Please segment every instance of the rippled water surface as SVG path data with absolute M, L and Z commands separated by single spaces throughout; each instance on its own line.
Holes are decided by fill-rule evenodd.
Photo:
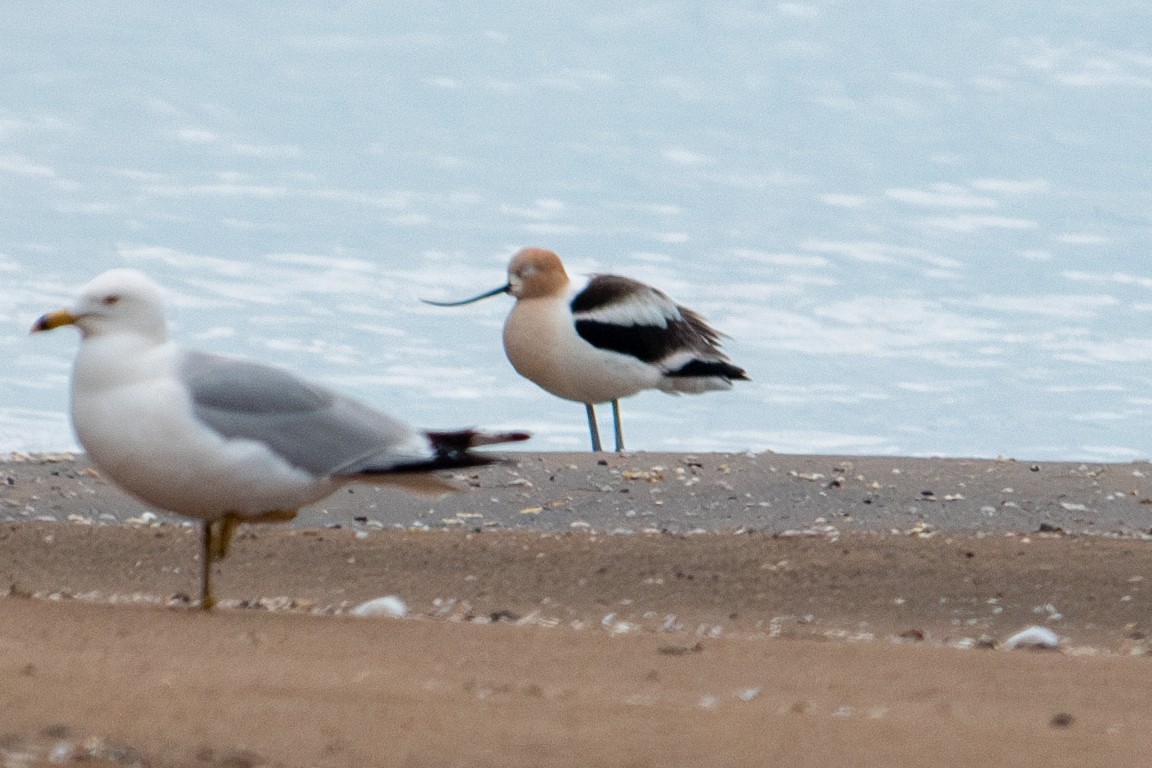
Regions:
M 424 426 L 515 426 L 536 431 L 535 449 L 581 449 L 587 442 L 581 406 L 552 398 L 516 376 L 503 357 L 498 334 L 509 298 L 451 310 L 421 305 L 417 298 L 460 298 L 500 284 L 509 254 L 528 243 L 559 251 L 574 275 L 607 270 L 647 280 L 705 314 L 730 336 L 726 348 L 754 379 L 730 392 L 678 398 L 647 392 L 623 404 L 629 447 L 652 450 L 756 450 L 1120 460 L 1150 456 L 1152 403 L 1152 9 L 1141 2 L 992 2 L 979 5 L 889 2 L 508 4 L 475 12 L 437 3 L 313 3 L 168 5 L 116 0 L 108 3 L 21 4 L 6 17 L 0 86 L 0 395 L 0 452 L 74 448 L 67 420 L 67 377 L 76 334 L 26 335 L 35 316 L 68 302 L 76 287 L 109 266 L 146 269 L 171 291 L 173 335 L 196 346 L 285 364 Z

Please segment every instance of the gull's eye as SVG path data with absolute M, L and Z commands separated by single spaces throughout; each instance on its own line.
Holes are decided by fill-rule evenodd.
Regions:
M 120 301 L 121 297 L 116 294 L 109 294 L 104 296 L 101 300 L 102 304 L 106 306 L 112 306 L 116 304 Z

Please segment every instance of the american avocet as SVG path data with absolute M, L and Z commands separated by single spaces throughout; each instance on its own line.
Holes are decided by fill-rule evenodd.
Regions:
M 429 472 L 491 463 L 493 459 L 469 452 L 476 446 L 528 439 L 526 433 L 439 432 L 419 433 L 381 412 L 271 366 L 182 349 L 168 341 L 160 287 L 142 273 L 118 268 L 100 275 L 83 288 L 74 307 L 43 315 L 33 327 L 33 333 L 75 324 L 82 336 L 72 372 L 72 419 L 77 436 L 94 464 L 107 478 L 146 503 L 201 521 L 201 608 L 210 609 L 214 602 L 210 581 L 211 562 L 224 556 L 237 523 L 291 520 L 300 507 L 322 499 L 350 481 L 392 484 L 420 492 L 441 493 L 458 488 Z
M 554 252 L 538 248 L 524 248 L 514 255 L 508 268 L 508 283 L 473 298 L 455 302 L 426 302 L 440 306 L 460 306 L 506 292 L 518 299 L 504 325 L 503 340 L 506 354 L 516 371 L 555 396 L 585 404 L 593 452 L 602 450 L 594 404 L 611 402 L 617 452 L 624 450 L 618 399 L 650 388 L 674 394 L 730 389 L 734 380 L 748 379 L 744 370 L 732 364 L 719 347 L 721 335 L 695 312 L 677 304 L 661 291 L 630 278 L 605 274 L 593 275 L 584 288 L 570 298 L 570 280 L 560 259 Z

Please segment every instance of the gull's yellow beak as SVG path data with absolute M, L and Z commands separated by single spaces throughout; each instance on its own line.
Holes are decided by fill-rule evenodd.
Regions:
M 60 309 L 46 314 L 40 317 L 33 325 L 31 331 L 33 333 L 51 330 L 66 325 L 75 324 L 78 318 L 67 310 Z

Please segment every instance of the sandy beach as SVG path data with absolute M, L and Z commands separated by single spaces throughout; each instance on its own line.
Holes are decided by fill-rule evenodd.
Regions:
M 295 523 L 244 528 L 215 575 L 221 608 L 208 616 L 195 610 L 196 529 L 138 504 L 107 484 L 79 456 L 14 457 L 0 466 L 0 765 L 293 766 L 443 766 L 1048 765 L 1139 765 L 1152 758 L 1152 660 L 1146 635 L 1152 628 L 1152 466 L 984 460 L 722 454 L 522 454 L 459 479 L 469 492 L 432 500 L 358 485 L 301 514 Z M 1034 625 L 1056 633 L 1055 650 L 1006 649 L 1009 637 Z M 406 618 L 356 617 L 354 606 L 390 594 L 404 603 Z

